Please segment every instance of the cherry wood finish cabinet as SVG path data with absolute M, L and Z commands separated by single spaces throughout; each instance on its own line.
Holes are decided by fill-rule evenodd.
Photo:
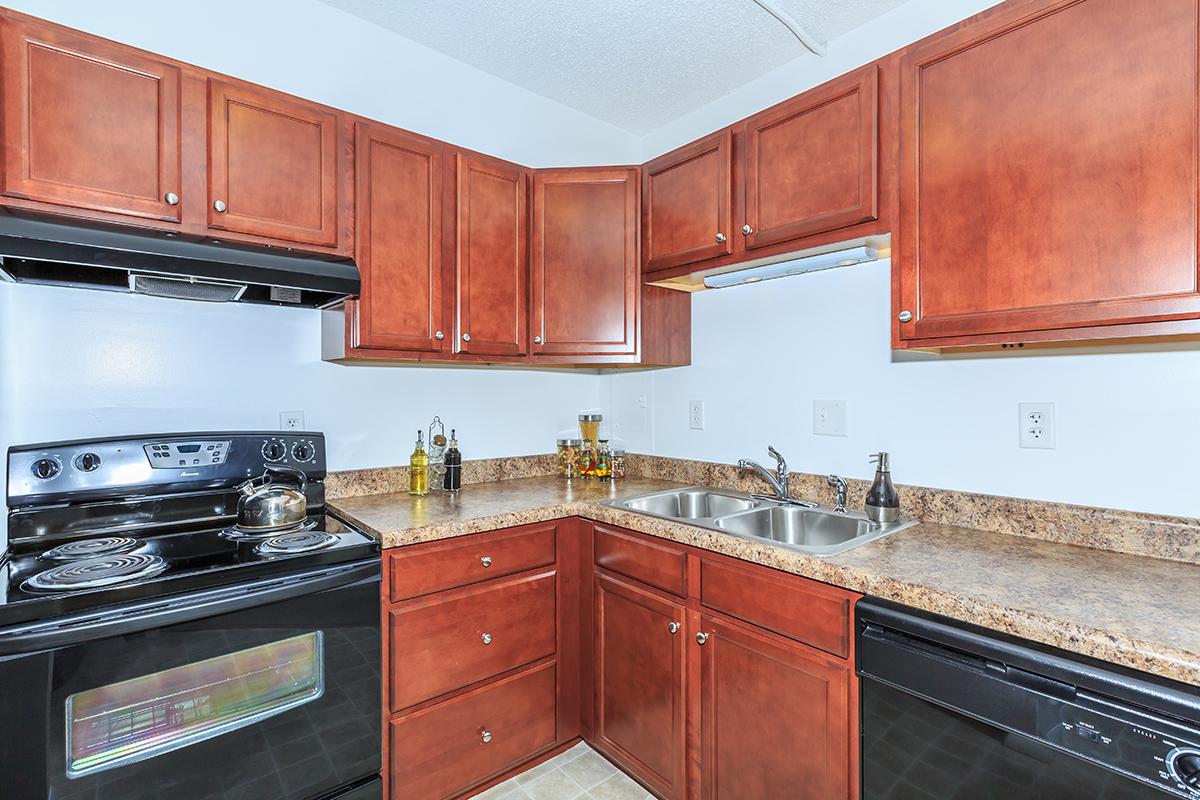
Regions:
M 495 356 L 525 356 L 528 352 L 528 201 L 527 170 L 516 165 L 479 155 L 459 152 L 456 159 L 456 201 L 457 209 L 455 290 L 455 352 Z
M 323 247 L 337 247 L 339 226 L 338 116 L 334 111 L 259 87 L 209 79 L 209 185 L 208 224 L 210 228 Z
M 375 123 L 359 122 L 356 126 L 356 257 L 362 281 L 361 298 L 351 306 L 350 335 L 352 346 L 414 352 L 440 352 L 447 347 L 443 302 L 442 233 L 442 182 L 443 148 L 439 142 Z
M 643 257 L 645 271 L 650 272 L 731 254 L 735 240 L 733 216 L 733 132 L 727 129 L 666 154 L 644 165 L 642 169 Z
M 1200 332 L 1200 275 L 1197 264 L 1200 129 L 1197 124 L 1200 49 L 1197 0 L 1162 0 L 1151 13 L 1135 14 L 1120 0 L 1028 0 L 1007 3 L 912 45 L 902 61 L 899 258 L 893 268 L 893 345 L 902 348 Z
M 181 222 L 182 94 L 181 69 L 176 65 L 97 38 L 20 18 L 5 17 L 0 28 L 4 142 L 3 195 L 51 205 L 174 223 Z

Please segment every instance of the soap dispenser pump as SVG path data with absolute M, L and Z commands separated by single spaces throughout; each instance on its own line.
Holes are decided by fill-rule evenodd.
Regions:
M 890 471 L 890 458 L 888 452 L 880 452 L 872 455 L 870 460 L 877 464 L 875 478 L 866 496 L 865 507 L 866 514 L 872 521 L 883 524 L 894 522 L 899 516 L 899 495 L 892 481 Z

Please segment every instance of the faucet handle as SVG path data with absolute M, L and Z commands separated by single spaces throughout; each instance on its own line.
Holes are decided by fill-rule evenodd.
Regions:
M 777 463 L 776 471 L 778 476 L 786 477 L 787 473 L 787 462 L 780 452 L 772 446 L 768 444 L 768 453 Z

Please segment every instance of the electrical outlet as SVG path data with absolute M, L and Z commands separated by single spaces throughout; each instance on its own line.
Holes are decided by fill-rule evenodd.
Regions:
M 1055 449 L 1055 419 L 1053 403 L 1028 403 L 1019 403 L 1019 443 L 1021 448 L 1040 449 Z
M 695 430 L 702 430 L 705 426 L 705 413 L 703 400 L 691 400 L 689 403 L 689 428 Z
M 648 396 L 645 394 L 640 394 L 637 399 L 637 406 L 642 409 L 648 408 Z
M 280 430 L 285 431 L 301 431 L 305 430 L 304 411 L 280 411 Z
M 818 435 L 835 436 L 847 436 L 847 405 L 845 400 L 815 400 L 813 407 L 813 433 Z

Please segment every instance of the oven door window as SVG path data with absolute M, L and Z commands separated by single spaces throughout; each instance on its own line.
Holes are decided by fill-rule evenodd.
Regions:
M 140 761 L 237 730 L 321 698 L 325 690 L 323 634 L 317 631 L 69 695 L 66 701 L 66 748 L 68 777 L 76 778 Z

